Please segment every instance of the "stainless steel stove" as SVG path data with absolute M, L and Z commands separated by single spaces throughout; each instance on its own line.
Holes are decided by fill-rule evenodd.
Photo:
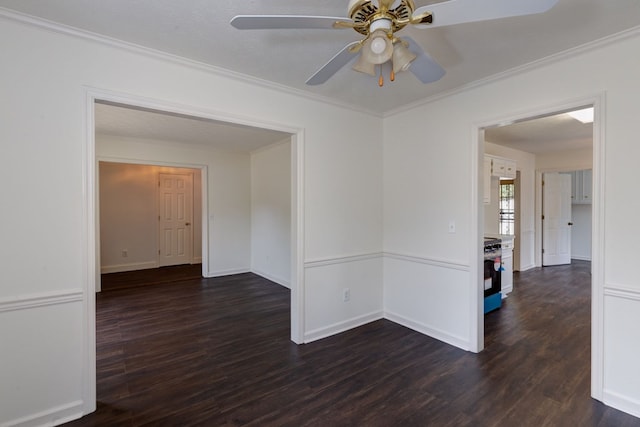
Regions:
M 502 264 L 501 257 L 502 253 L 501 246 L 501 240 L 497 238 L 489 238 L 485 237 L 484 244 L 484 295 L 485 299 L 484 308 L 484 312 L 487 313 L 501 307 L 502 294 L 501 293 L 501 276 Z
M 497 256 L 501 256 L 501 239 L 497 238 L 485 237 L 484 240 L 484 259 L 493 258 Z

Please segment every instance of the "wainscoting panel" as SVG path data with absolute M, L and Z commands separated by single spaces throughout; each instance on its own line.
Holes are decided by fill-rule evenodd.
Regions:
M 21 426 L 56 425 L 80 416 L 82 409 L 82 379 L 83 353 L 83 295 L 82 291 L 68 290 L 0 299 L 0 405 L 0 426 Z M 68 385 L 61 389 L 58 384 Z
M 387 254 L 384 260 L 384 310 L 386 318 L 442 341 L 466 350 L 471 349 L 469 329 L 471 311 L 470 306 L 469 267 L 458 263 L 396 254 Z
M 640 364 L 638 363 L 640 350 L 640 289 L 606 283 L 604 291 L 604 382 L 603 401 L 608 405 L 640 418 Z
M 309 342 L 345 331 L 383 317 L 382 288 L 382 253 L 376 253 L 311 261 L 305 264 L 305 342 Z

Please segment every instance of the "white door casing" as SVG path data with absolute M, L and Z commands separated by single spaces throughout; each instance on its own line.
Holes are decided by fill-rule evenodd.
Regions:
M 571 176 L 567 174 L 553 173 L 545 173 L 543 176 L 543 225 L 542 246 L 543 250 L 542 259 L 543 266 L 571 264 Z
M 174 174 L 160 173 L 158 177 L 159 187 L 158 193 L 159 247 L 158 263 L 159 267 L 192 263 L 193 197 L 193 174 Z
M 292 243 L 291 286 L 291 340 L 298 345 L 304 342 L 305 318 L 304 238 L 305 222 L 304 210 L 305 190 L 304 180 L 305 174 L 305 135 L 304 128 L 281 124 L 265 123 L 250 117 L 231 117 L 193 107 L 184 107 L 158 100 L 153 100 L 96 88 L 85 88 L 86 106 L 84 118 L 85 138 L 83 166 L 84 182 L 87 190 L 84 196 L 83 211 L 83 256 L 84 298 L 84 311 L 83 344 L 84 354 L 82 370 L 83 376 L 82 390 L 83 400 L 83 413 L 87 414 L 96 410 L 97 404 L 96 369 L 96 342 L 95 329 L 96 317 L 95 294 L 100 275 L 99 262 L 99 250 L 100 242 L 97 197 L 98 190 L 96 168 L 98 157 L 96 153 L 95 102 L 110 102 L 162 111 L 177 113 L 182 115 L 215 120 L 286 132 L 291 134 L 292 156 L 291 173 L 292 209 L 291 239 Z M 209 219 L 202 222 L 203 232 L 203 256 L 202 260 L 203 276 L 208 278 L 209 264 Z M 203 218 L 209 218 L 208 201 L 208 169 L 204 167 L 202 171 Z M 186 164 L 185 167 L 202 167 L 201 163 Z M 167 166 L 176 167 L 173 159 Z

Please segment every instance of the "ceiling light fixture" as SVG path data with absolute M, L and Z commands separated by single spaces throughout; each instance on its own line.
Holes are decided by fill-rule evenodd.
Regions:
M 363 46 L 362 55 L 367 62 L 377 65 L 384 63 L 390 60 L 394 51 L 392 43 L 385 30 L 380 29 L 373 32 L 370 38 L 366 40 Z
M 594 108 L 592 107 L 583 109 L 569 112 L 567 114 L 573 118 L 583 123 L 592 123 L 594 120 Z
M 362 52 L 358 59 L 352 68 L 353 70 L 374 76 L 376 75 L 375 66 L 384 64 L 389 61 L 392 61 L 390 80 L 394 82 L 396 73 L 408 70 L 412 61 L 416 59 L 417 55 L 408 50 L 408 43 L 394 37 L 391 29 L 391 22 L 386 19 L 380 19 L 373 22 L 371 34 L 362 44 Z M 384 82 L 382 75 L 382 66 L 380 68 L 379 86 L 383 86 Z
M 376 76 L 375 65 L 365 59 L 363 55 L 360 55 L 352 68 L 353 70 L 373 76 Z
M 417 55 L 412 52 L 407 48 L 402 41 L 395 44 L 392 57 L 393 65 L 393 69 L 394 73 L 408 70 L 410 66 L 412 61 L 416 59 Z

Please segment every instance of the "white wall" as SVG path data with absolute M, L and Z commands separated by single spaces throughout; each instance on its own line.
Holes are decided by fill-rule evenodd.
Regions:
M 385 145 L 384 160 L 384 241 L 385 248 L 384 291 L 385 313 L 394 321 L 436 337 L 446 342 L 467 349 L 472 347 L 471 329 L 472 299 L 469 293 L 469 260 L 471 251 L 480 256 L 480 245 L 470 247 L 471 225 L 470 209 L 479 210 L 480 206 L 471 204 L 471 157 L 469 142 L 472 129 L 468 113 L 452 98 L 446 98 L 439 102 L 409 110 L 385 119 L 384 124 Z M 456 233 L 448 233 L 448 225 L 451 220 L 456 224 Z M 480 189 L 474 189 L 477 198 Z
M 250 271 L 251 237 L 251 206 L 250 157 L 248 153 L 223 151 L 197 145 L 126 138 L 108 135 L 100 135 L 96 140 L 96 155 L 101 159 L 119 159 L 144 163 L 172 164 L 186 166 L 206 166 L 208 197 L 207 215 L 210 229 L 207 276 L 211 277 Z
M 291 287 L 291 148 L 289 140 L 251 153 L 251 268 L 253 272 L 267 278 L 288 288 Z
M 591 169 L 593 164 L 593 149 L 591 144 L 589 143 L 589 147 L 583 149 L 558 151 L 550 153 L 536 155 L 536 168 L 542 171 L 567 171 L 587 169 Z
M 86 185 L 88 172 L 92 171 L 90 136 L 93 130 L 86 127 L 88 93 L 108 93 L 120 99 L 136 99 L 202 113 L 206 117 L 259 125 L 283 131 L 299 132 L 300 174 L 301 231 L 303 266 L 291 287 L 300 286 L 302 317 L 296 339 L 307 340 L 367 321 L 372 315 L 382 316 L 382 257 L 382 123 L 378 117 L 235 76 L 216 73 L 206 67 L 151 53 L 102 43 L 24 24 L 0 15 L 0 49 L 2 56 L 0 150 L 0 177 L 3 182 L 19 182 L 19 186 L 3 186 L 2 201 L 15 209 L 2 209 L 0 223 L 6 225 L 0 257 L 2 276 L 0 303 L 0 424 L 17 423 L 43 425 L 77 417 L 95 407 L 91 378 L 96 375 L 89 357 L 96 347 L 91 340 L 93 291 L 87 284 L 93 276 L 88 237 L 91 190 Z M 208 242 L 211 274 L 250 267 L 249 226 L 246 238 L 237 239 L 239 224 L 250 224 L 249 159 L 235 158 L 228 162 L 200 156 L 199 151 L 150 143 L 114 140 L 108 147 L 101 147 L 100 156 L 121 156 L 115 148 L 128 149 L 128 157 L 200 167 L 212 163 L 208 175 L 210 212 L 214 214 Z M 336 303 L 346 285 L 352 290 L 350 303 Z M 240 163 L 245 164 L 247 175 L 232 183 Z M 217 195 L 232 202 L 214 206 Z M 246 196 L 234 190 L 237 185 L 246 187 Z M 222 252 L 216 244 L 220 241 L 230 242 Z
M 158 267 L 158 187 L 157 182 L 159 173 L 188 174 L 193 175 L 193 192 L 192 245 L 193 263 L 201 263 L 202 249 L 202 227 L 201 174 L 199 169 L 171 168 L 136 164 L 100 162 L 99 166 L 100 246 L 101 273 L 128 271 Z M 122 250 L 127 249 L 127 256 L 123 257 Z
M 637 31 L 588 51 L 577 52 L 563 59 L 540 64 L 536 67 L 426 103 L 387 117 L 384 122 L 385 139 L 384 174 L 385 219 L 384 237 L 385 251 L 407 255 L 403 260 L 407 268 L 385 269 L 385 310 L 392 310 L 410 324 L 438 331 L 439 337 L 452 342 L 459 338 L 463 348 L 473 348 L 479 329 L 475 327 L 479 284 L 477 220 L 473 213 L 478 211 L 482 202 L 477 199 L 479 187 L 469 184 L 479 179 L 477 148 L 472 144 L 478 123 L 489 124 L 508 118 L 521 118 L 566 107 L 584 105 L 585 100 L 603 94 L 603 133 L 606 155 L 600 169 L 604 185 L 601 199 L 603 240 L 598 248 L 602 262 L 594 266 L 594 355 L 602 355 L 603 365 L 596 364 L 592 374 L 595 397 L 640 416 L 640 366 L 630 359 L 640 351 L 640 331 L 630 320 L 640 312 L 640 285 L 635 267 L 640 251 L 635 236 L 640 235 L 640 203 L 631 196 L 640 177 L 636 164 L 640 153 L 636 125 L 639 108 L 640 87 L 637 83 L 640 65 L 636 52 L 640 51 L 640 37 Z M 413 282 L 422 285 L 409 292 L 404 270 L 414 268 Z M 450 218 L 457 221 L 457 233 L 447 234 L 447 222 Z M 428 310 L 433 301 L 441 301 L 440 310 Z M 429 264 L 429 270 L 418 271 L 417 264 Z M 422 309 L 415 309 L 416 301 L 421 304 Z M 457 265 L 464 273 L 458 274 Z

